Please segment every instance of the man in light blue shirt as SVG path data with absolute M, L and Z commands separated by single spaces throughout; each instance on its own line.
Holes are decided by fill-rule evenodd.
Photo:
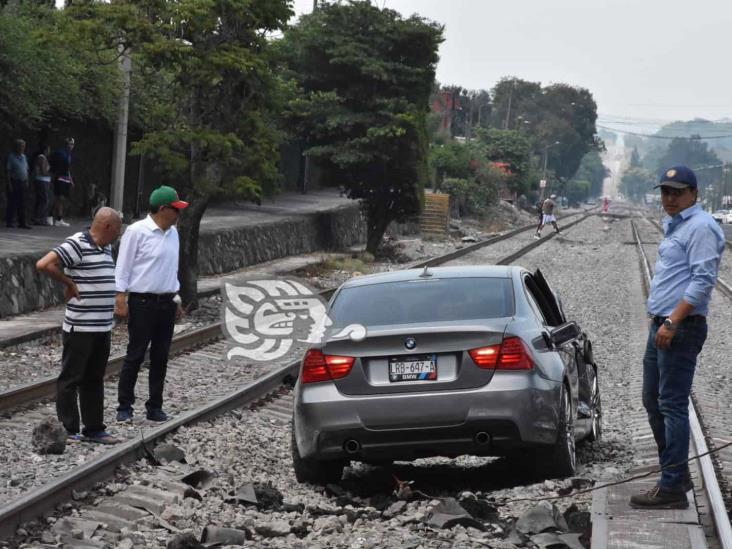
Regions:
M 27 190 L 29 170 L 27 159 L 25 152 L 26 142 L 21 139 L 17 139 L 14 144 L 14 151 L 7 156 L 6 163 L 6 175 L 7 179 L 6 188 L 7 201 L 6 214 L 6 227 L 13 228 L 14 218 L 17 214 L 19 228 L 32 229 L 25 221 L 25 195 Z
M 658 485 L 646 493 L 632 496 L 630 503 L 633 508 L 676 509 L 688 507 L 686 492 L 692 488 L 688 467 L 689 433 L 688 404 L 697 359 L 707 335 L 706 318 L 712 291 L 716 283 L 721 257 L 725 247 L 725 236 L 715 220 L 697 204 L 697 181 L 694 172 L 685 166 L 678 166 L 665 171 L 660 181 L 662 204 L 668 216 L 664 221 L 665 236 L 660 245 L 646 309 L 651 317 L 648 341 L 643 361 L 643 401 L 658 448 L 660 465 L 663 469 Z

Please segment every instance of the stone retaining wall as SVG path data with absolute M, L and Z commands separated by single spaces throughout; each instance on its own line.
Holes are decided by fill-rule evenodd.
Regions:
M 366 228 L 358 203 L 352 203 L 336 209 L 278 220 L 254 226 L 246 226 L 215 232 L 202 232 L 199 241 L 199 274 L 206 275 L 226 273 L 251 265 L 287 256 L 323 250 L 337 250 L 365 242 Z M 63 293 L 57 282 L 36 272 L 35 263 L 44 254 L 21 254 L 0 261 L 0 318 L 46 308 L 61 303 L 63 299 Z

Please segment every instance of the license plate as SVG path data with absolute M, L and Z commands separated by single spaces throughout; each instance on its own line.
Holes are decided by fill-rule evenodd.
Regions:
M 429 355 L 417 355 L 402 357 L 394 357 L 389 359 L 389 378 L 391 382 L 426 380 L 437 380 L 437 359 L 435 354 Z

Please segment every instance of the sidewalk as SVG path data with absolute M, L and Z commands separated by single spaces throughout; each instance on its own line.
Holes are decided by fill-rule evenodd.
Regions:
M 260 225 L 264 222 L 270 223 L 277 220 L 324 210 L 328 210 L 354 203 L 354 201 L 340 196 L 337 189 L 316 190 L 304 195 L 292 192 L 283 193 L 272 200 L 265 199 L 261 206 L 246 202 L 236 202 L 229 205 L 212 206 L 207 208 L 201 223 L 201 234 L 210 233 L 241 227 Z M 45 226 L 33 226 L 32 230 L 0 227 L 0 258 L 8 258 L 21 254 L 35 253 L 42 254 L 56 246 L 66 237 L 90 226 L 90 220 L 82 219 L 68 219 L 71 225 L 67 227 Z
M 227 205 L 208 208 L 201 224 L 201 234 L 217 234 L 244 227 L 260 227 L 295 218 L 316 212 L 332 210 L 355 204 L 352 200 L 341 197 L 336 190 L 318 190 L 305 195 L 294 193 L 285 193 L 274 200 L 267 200 L 260 206 L 248 203 L 234 203 Z M 37 226 L 31 230 L 15 229 L 0 229 L 0 257 L 11 263 L 14 256 L 31 254 L 39 257 L 58 244 L 67 236 L 88 227 L 89 222 L 74 219 L 70 227 Z M 65 307 L 59 305 L 44 310 L 0 318 L 0 348 L 56 333 L 60 330 Z M 284 273 L 321 260 L 324 254 L 315 252 L 289 256 L 248 266 L 228 274 L 199 278 L 199 296 L 209 296 L 217 292 L 222 277 L 246 276 L 255 273 L 279 274 Z

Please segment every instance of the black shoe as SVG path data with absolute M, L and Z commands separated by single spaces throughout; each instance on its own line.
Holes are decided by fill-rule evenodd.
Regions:
M 124 409 L 122 410 L 118 410 L 116 420 L 119 423 L 131 423 L 133 420 L 133 409 Z
M 632 496 L 630 500 L 630 507 L 637 509 L 686 509 L 689 505 L 687 497 L 685 492 L 677 492 L 667 491 L 657 486 L 647 492 L 642 494 Z
M 169 418 L 166 413 L 159 409 L 148 410 L 146 416 L 148 420 L 158 422 L 166 422 Z
M 685 493 L 689 491 L 694 489 L 693 480 L 692 482 L 691 476 L 687 474 L 682 482 L 681 486 L 681 490 Z

